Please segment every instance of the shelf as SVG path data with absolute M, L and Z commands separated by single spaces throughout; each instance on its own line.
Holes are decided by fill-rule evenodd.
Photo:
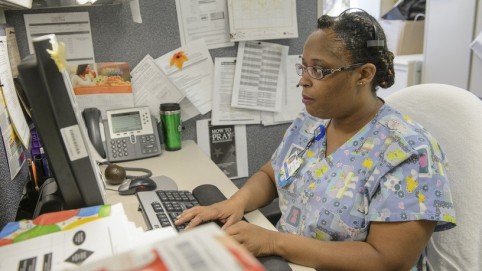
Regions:
M 94 3 L 88 2 L 84 4 L 80 4 L 77 2 L 84 2 L 89 0 L 0 0 L 0 9 L 9 10 L 34 9 L 48 9 L 55 8 L 78 7 L 98 6 L 105 5 L 113 5 L 122 3 L 130 1 L 128 0 L 98 0 Z

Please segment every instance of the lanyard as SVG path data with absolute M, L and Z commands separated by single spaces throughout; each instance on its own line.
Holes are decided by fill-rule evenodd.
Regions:
M 306 151 L 310 148 L 315 141 L 318 141 L 322 139 L 325 135 L 325 129 L 323 125 L 321 125 L 317 127 L 314 132 L 314 136 L 312 137 L 305 147 L 298 155 L 300 157 L 302 157 Z
M 314 142 L 322 139 L 325 135 L 325 128 L 322 124 L 314 130 L 314 135 L 307 144 L 303 150 L 299 153 L 296 152 L 289 156 L 287 160 L 285 160 L 280 170 L 279 175 L 278 184 L 282 187 L 287 187 L 294 179 L 304 161 L 303 154 L 310 148 Z

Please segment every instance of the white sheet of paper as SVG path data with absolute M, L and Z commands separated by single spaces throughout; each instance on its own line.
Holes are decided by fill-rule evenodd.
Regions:
M 131 81 L 133 89 L 134 101 L 135 106 L 148 106 L 152 115 L 159 116 L 159 108 L 161 103 L 179 103 L 184 97 L 183 93 L 172 83 L 150 55 L 146 55 L 142 61 L 135 67 L 131 71 Z
M 30 130 L 28 126 L 27 122 L 24 116 L 21 105 L 16 92 L 11 69 L 8 55 L 7 44 L 7 36 L 0 36 L 0 81 L 8 113 L 16 133 L 20 139 L 25 148 L 29 148 L 30 136 Z M 9 144 L 11 142 L 6 141 L 5 144 Z
M 94 107 L 98 108 L 101 111 L 102 119 L 107 119 L 107 110 L 112 110 L 121 108 L 125 108 L 134 107 L 134 97 L 132 92 L 128 93 L 121 93 L 110 92 L 106 94 L 99 94 L 77 95 L 75 96 L 80 112 L 87 108 Z
M 301 55 L 288 55 L 286 63 L 286 68 L 282 71 L 283 75 L 286 79 L 286 85 L 284 89 L 283 97 L 282 102 L 282 111 L 274 113 L 274 121 L 277 123 L 284 123 L 291 122 L 295 119 L 298 114 L 304 107 L 301 96 L 302 87 L 296 87 L 300 80 L 300 76 L 296 73 L 295 68 L 295 63 L 301 63 Z
M 176 0 L 176 8 L 180 33 L 181 43 L 183 46 L 195 40 L 203 38 L 205 41 L 208 49 L 211 49 L 231 46 L 235 43 L 230 41 L 229 32 L 229 25 L 227 8 L 225 0 L 195 1 Z
M 139 0 L 130 0 L 129 2 L 131 11 L 132 19 L 134 22 L 138 23 L 142 23 L 142 19 L 140 11 Z
M 12 5 L 18 7 L 18 6 L 23 7 L 30 9 L 32 8 L 32 0 L 2 0 L 2 2 L 5 2 L 5 5 L 8 6 Z
M 274 112 L 261 111 L 261 122 L 263 126 L 270 126 L 279 124 L 274 121 Z
M 26 159 L 23 150 L 22 144 L 19 138 L 16 134 L 13 127 L 12 123 L 10 121 L 7 110 L 2 97 L 0 97 L 0 125 L 1 135 L 3 139 L 5 149 L 5 153 L 8 161 L 8 165 L 10 173 L 10 179 L 13 180 L 20 170 L 22 165 Z
M 121 203 L 112 205 L 111 215 L 77 225 L 73 228 L 47 234 L 23 241 L 0 247 L 0 270 L 28 270 L 37 271 L 44 270 L 45 266 L 51 267 L 51 270 L 67 270 L 76 269 L 83 265 L 131 250 L 150 246 L 158 242 L 177 236 L 177 232 L 173 228 L 165 229 L 159 229 L 145 232 L 127 219 Z M 70 220 L 71 225 L 76 223 Z
M 92 86 L 81 86 L 73 87 L 72 79 L 75 73 L 71 73 L 69 76 L 69 83 L 72 88 L 79 111 L 81 112 L 85 109 L 91 107 L 96 107 L 101 111 L 102 119 L 107 119 L 107 115 L 106 111 L 116 109 L 134 107 L 134 98 L 131 81 L 129 82 L 130 86 L 120 85 L 120 86 L 104 84 L 95 84 Z M 106 62 L 104 63 L 100 63 L 90 64 L 96 72 L 98 76 L 95 80 L 99 79 L 103 81 L 109 74 L 104 72 L 105 70 L 118 69 L 122 71 L 122 77 L 124 78 L 130 77 L 130 69 L 127 63 Z M 122 83 L 129 83 L 126 81 L 122 81 Z M 101 79 L 104 75 L 104 79 Z
M 56 34 L 57 40 L 64 43 L 66 47 L 66 60 L 71 64 L 95 63 L 95 59 L 91 32 L 90 21 L 88 12 L 72 12 L 68 13 L 50 13 L 24 14 L 25 24 L 30 53 L 34 53 L 32 41 L 33 38 L 49 34 Z
M 298 34 L 296 0 L 271 0 L 267 1 L 251 0 L 228 0 L 228 8 L 230 32 L 231 41 L 265 40 L 272 39 L 297 38 Z
M 195 107 L 193 103 L 186 97 L 185 98 L 181 100 L 180 104 L 181 110 L 181 119 L 183 122 L 188 120 L 200 114 L 199 110 Z
M 233 107 L 264 111 L 277 112 L 281 110 L 282 95 L 285 84 L 285 80 L 282 76 L 281 70 L 285 68 L 289 47 L 279 44 L 256 41 L 247 41 L 245 42 L 240 42 L 238 47 L 237 60 L 232 100 L 231 104 Z
M 213 81 L 214 65 L 204 40 L 200 39 L 192 42 L 168 53 L 156 59 L 155 61 L 167 75 L 170 80 L 175 84 L 177 88 L 181 90 L 201 114 L 205 114 L 211 110 L 212 110 L 212 95 Z M 171 59 L 175 54 L 183 51 L 187 59 L 183 64 L 181 70 L 174 65 L 170 65 Z
M 236 57 L 219 57 L 215 58 L 214 71 L 215 69 L 213 100 L 213 107 L 211 115 L 213 125 L 234 124 L 260 124 L 260 111 L 254 110 L 235 108 L 231 106 L 234 78 L 236 66 Z
M 260 262 L 238 243 L 231 238 L 214 223 L 207 224 L 198 226 L 191 230 L 185 231 L 173 238 L 168 239 L 148 247 L 143 247 L 100 261 L 82 266 L 82 271 L 95 271 L 104 270 L 108 271 L 121 270 L 181 270 L 185 271 L 204 270 L 216 271 L 235 270 L 265 270 Z

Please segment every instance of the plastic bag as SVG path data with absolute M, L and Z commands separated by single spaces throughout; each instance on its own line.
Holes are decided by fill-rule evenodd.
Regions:
M 395 4 L 395 5 L 392 9 L 382 16 L 383 19 L 390 20 L 423 20 L 425 16 L 426 0 L 401 0 Z

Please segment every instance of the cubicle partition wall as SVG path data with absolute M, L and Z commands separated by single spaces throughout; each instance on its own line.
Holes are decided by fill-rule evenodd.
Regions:
M 155 59 L 181 46 L 175 0 L 139 0 L 140 11 L 143 23 L 137 23 L 133 21 L 129 3 L 101 6 L 23 10 L 9 10 L 5 11 L 6 22 L 15 28 L 20 54 L 22 58 L 29 54 L 28 43 L 23 14 L 42 13 L 75 12 L 88 12 L 90 20 L 96 62 L 128 62 L 132 70 L 148 53 Z M 285 131 L 289 124 L 267 126 L 257 125 L 247 125 L 249 173 L 253 173 L 268 160 L 279 143 Z M 293 39 L 267 40 L 267 41 L 289 46 L 289 55 L 301 54 L 305 38 L 316 28 L 317 10 L 317 1 L 296 1 L 299 38 Z M 196 140 L 196 120 L 210 118 L 210 113 L 187 120 L 184 124 L 183 138 Z M 211 49 L 210 53 L 213 60 L 217 57 L 236 57 L 238 42 L 234 46 L 217 49 Z M 244 179 L 234 180 L 238 186 Z

